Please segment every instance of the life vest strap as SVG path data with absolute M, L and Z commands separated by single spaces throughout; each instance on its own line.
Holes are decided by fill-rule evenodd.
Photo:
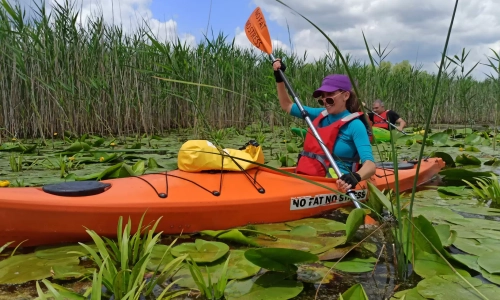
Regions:
M 326 161 L 327 158 L 326 155 L 322 155 L 302 150 L 299 154 L 299 158 L 300 160 L 300 156 L 305 156 L 309 158 L 318 160 L 326 171 L 328 171 L 328 167 Z
M 326 155 L 322 155 L 315 153 L 302 150 L 299 154 L 299 160 L 301 156 L 305 156 L 309 158 L 318 160 L 325 170 L 328 178 L 329 173 L 329 169 L 326 162 L 327 158 Z M 358 170 L 356 168 L 359 163 L 360 157 L 358 153 L 353 157 L 352 158 L 342 157 L 338 157 L 339 160 L 343 162 L 351 162 L 352 164 L 352 168 L 351 168 L 354 173 Z

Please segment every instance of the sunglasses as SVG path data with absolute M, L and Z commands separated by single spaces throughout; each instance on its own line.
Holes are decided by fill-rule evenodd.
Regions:
M 325 100 L 319 99 L 318 100 L 319 105 L 324 106 L 325 104 L 325 103 L 329 105 L 333 105 L 334 103 L 334 99 L 332 98 L 325 98 Z
M 325 103 L 329 105 L 333 105 L 334 103 L 334 98 L 344 93 L 344 91 L 341 92 L 337 94 L 336 94 L 332 97 L 325 98 L 323 101 L 323 99 L 319 99 L 317 100 L 319 104 L 319 105 L 324 106 L 325 104 Z

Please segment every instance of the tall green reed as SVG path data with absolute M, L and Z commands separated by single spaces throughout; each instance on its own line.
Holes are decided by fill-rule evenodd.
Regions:
M 498 52 L 490 48 L 494 56 L 487 56 L 488 64 L 482 64 L 488 66 L 494 71 L 490 74 L 486 74 L 489 79 L 494 83 L 492 86 L 493 93 L 492 97 L 497 101 L 494 105 L 495 109 L 494 118 L 494 127 L 493 136 L 494 134 L 493 143 L 493 150 L 496 150 L 496 145 L 497 139 L 499 118 L 498 109 L 500 106 L 500 54 L 499 56 L 500 50 Z
M 38 5 L 29 17 L 23 17 L 25 10 L 7 0 L 0 0 L 0 78 L 0 126 L 17 137 L 42 137 L 69 130 L 79 134 L 91 132 L 98 134 L 115 135 L 144 132 L 149 134 L 184 128 L 198 127 L 201 121 L 198 116 L 203 114 L 210 127 L 242 127 L 257 121 L 275 126 L 288 125 L 294 120 L 276 108 L 274 87 L 271 80 L 272 74 L 266 57 L 256 50 L 239 47 L 223 33 L 208 35 L 194 47 L 177 38 L 165 42 L 156 37 L 146 23 L 142 22 L 134 33 L 127 33 L 122 27 L 107 24 L 102 15 L 94 15 L 82 24 L 78 23 L 78 6 L 69 1 L 55 3 L 50 15 L 45 9 L 45 5 Z M 411 123 L 424 123 L 425 109 L 421 104 L 438 78 L 417 68 L 408 69 L 406 62 L 390 66 L 383 64 L 374 68 L 349 55 L 341 56 L 334 50 L 315 60 L 309 62 L 307 57 L 279 49 L 275 54 L 285 58 L 289 65 L 296 92 L 306 105 L 315 105 L 310 95 L 310 87 L 318 85 L 325 74 L 345 72 L 343 57 L 353 76 L 357 78 L 360 94 L 366 95 L 366 103 L 379 97 Z M 453 96 L 458 84 L 456 79 L 446 76 L 438 92 L 439 98 L 448 100 L 437 104 L 436 110 L 445 110 L 450 113 L 433 116 L 432 122 L 458 123 L 464 119 L 459 100 Z M 496 82 L 490 79 L 483 81 L 471 80 L 476 96 L 473 100 L 485 105 L 474 105 L 467 115 L 480 123 L 492 123 L 494 118 L 487 109 L 495 104 L 492 87 Z M 173 82 L 158 82 L 157 76 L 222 87 L 237 93 L 191 86 Z M 383 93 L 374 89 L 378 80 L 381 84 Z M 188 96 L 196 105 L 181 99 Z

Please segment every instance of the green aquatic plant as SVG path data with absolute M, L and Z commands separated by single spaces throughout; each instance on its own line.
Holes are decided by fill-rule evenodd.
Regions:
M 230 255 L 229 255 L 226 260 L 220 272 L 220 277 L 218 278 L 216 283 L 212 283 L 212 276 L 208 268 L 205 265 L 205 269 L 207 274 L 207 283 L 200 269 L 201 267 L 197 265 L 195 260 L 190 257 L 188 259 L 188 265 L 190 273 L 202 296 L 209 300 L 218 300 L 224 298 L 224 292 L 226 288 L 228 281 L 228 272 L 227 272 Z
M 145 214 L 145 212 L 141 218 L 135 234 L 131 235 L 132 226 L 130 218 L 124 228 L 122 224 L 123 217 L 119 218 L 117 230 L 117 242 L 105 237 L 102 238 L 92 230 L 88 229 L 86 231 L 92 238 L 97 248 L 97 251 L 87 245 L 80 243 L 90 254 L 91 259 L 96 263 L 99 269 L 99 273 L 102 274 L 102 279 L 96 279 L 94 273 L 94 280 L 102 280 L 102 284 L 107 288 L 107 294 L 113 295 L 115 299 L 135 299 L 141 295 L 147 296 L 153 292 L 153 288 L 158 284 L 162 284 L 173 276 L 188 255 L 180 255 L 161 268 L 160 265 L 170 252 L 170 247 L 178 240 L 174 240 L 166 251 L 164 252 L 161 260 L 154 272 L 150 280 L 145 280 L 146 269 L 152 258 L 153 247 L 156 245 L 162 233 L 160 232 L 154 235 L 157 226 L 161 219 L 158 219 L 152 227 L 141 236 L 142 232 L 150 226 L 143 228 L 142 224 Z M 164 289 L 164 294 L 168 291 Z
M 497 176 L 492 172 L 490 178 L 480 177 L 473 177 L 476 181 L 476 185 L 475 185 L 468 181 L 464 179 L 461 180 L 468 185 L 473 189 L 475 195 L 479 197 L 482 202 L 491 200 L 494 204 L 500 204 L 500 182 Z

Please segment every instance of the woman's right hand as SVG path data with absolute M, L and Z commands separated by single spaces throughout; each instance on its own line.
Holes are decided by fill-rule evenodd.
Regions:
M 272 66 L 273 64 L 274 75 L 277 83 L 283 82 L 283 79 L 279 71 L 277 70 L 281 69 L 282 72 L 285 72 L 286 68 L 286 65 L 282 62 L 280 58 L 278 58 L 273 62 Z
M 280 68 L 281 68 L 281 60 L 282 59 L 278 58 L 273 62 L 272 66 L 273 64 L 273 70 L 276 71 Z

